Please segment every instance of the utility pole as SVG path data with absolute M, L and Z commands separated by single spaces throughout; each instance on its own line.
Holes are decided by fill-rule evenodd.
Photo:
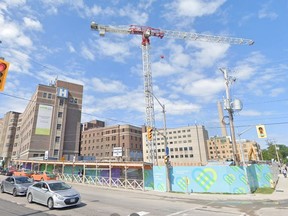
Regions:
M 230 76 L 228 76 L 228 72 L 226 68 L 220 68 L 220 69 L 223 73 L 225 81 L 226 93 L 226 98 L 224 101 L 224 109 L 226 109 L 228 113 L 229 117 L 230 134 L 231 134 L 232 143 L 233 159 L 237 166 L 239 165 L 239 163 L 237 155 L 237 150 L 235 134 L 234 127 L 234 123 L 233 114 L 234 112 L 231 99 L 230 98 L 230 90 L 229 88 L 232 82 L 234 82 L 236 79 Z
M 280 165 L 280 160 L 278 152 L 279 149 L 278 148 L 276 145 L 276 141 L 274 139 L 273 141 L 275 148 L 277 158 L 278 162 L 278 165 Z

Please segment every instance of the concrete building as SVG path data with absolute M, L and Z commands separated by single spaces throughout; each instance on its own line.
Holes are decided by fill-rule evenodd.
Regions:
M 143 161 L 142 150 L 142 128 L 130 125 L 121 125 L 107 126 L 101 125 L 101 122 L 97 121 L 91 121 L 83 124 L 83 128 L 81 136 L 81 156 L 86 157 L 95 157 L 97 161 L 113 160 L 126 161 Z
M 225 136 L 227 137 L 211 137 L 208 141 L 208 156 L 209 160 L 213 160 L 224 161 L 229 160 L 233 158 L 232 144 L 231 140 L 229 136 Z M 241 163 L 242 159 L 242 156 L 240 144 L 242 146 L 245 162 L 246 161 L 256 160 L 254 161 L 262 160 L 261 151 L 259 144 L 254 141 L 246 140 L 241 140 L 241 143 L 238 139 L 236 146 L 238 159 Z
M 171 129 L 167 129 L 167 147 L 169 148 L 169 152 L 171 165 L 176 166 L 191 166 L 206 165 L 208 157 L 207 152 L 207 146 L 206 141 L 208 138 L 208 133 L 204 126 L 193 125 L 195 126 L 190 126 Z M 156 148 L 158 165 L 164 165 L 164 158 L 165 154 L 164 141 L 163 130 L 158 130 L 157 137 L 156 136 L 157 150 Z M 147 133 L 143 133 L 143 154 L 144 162 L 149 162 L 148 157 L 148 149 L 146 143 Z
M 17 127 L 16 141 L 15 148 L 13 148 L 13 159 L 21 158 L 22 159 L 41 158 L 45 157 L 44 159 L 49 157 L 59 159 L 63 157 L 69 158 L 79 153 L 80 134 L 83 86 L 63 81 L 56 80 L 55 83 L 48 85 L 38 85 L 36 90 L 25 110 L 19 117 L 19 124 Z
M 10 111 L 5 114 L 5 115 L 0 124 L 0 131 L 1 129 L 0 136 L 0 156 L 4 162 L 6 166 L 9 166 L 11 160 L 13 147 L 16 137 L 17 128 L 18 120 L 20 113 L 11 111 Z
M 4 145 L 1 141 L 1 139 L 3 131 L 3 128 L 4 124 L 3 126 L 4 120 L 3 118 L 0 118 L 0 160 L 4 159 L 3 158 L 2 155 L 3 149 L 3 145 Z

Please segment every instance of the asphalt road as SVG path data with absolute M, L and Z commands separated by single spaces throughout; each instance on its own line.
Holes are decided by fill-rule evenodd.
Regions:
M 61 209 L 48 210 L 46 206 L 39 205 L 34 203 L 29 205 L 25 197 L 14 197 L 9 194 L 0 194 L 0 198 L 1 208 L 0 215 L 10 215 L 5 213 L 6 210 L 11 215 L 31 216 L 38 215 L 56 215 L 63 216 L 76 215 L 87 216 L 127 216 L 131 215 L 150 216 L 191 216 L 189 215 L 209 216 L 213 215 L 218 216 L 248 215 L 253 216 L 259 215 L 263 216 L 286 215 L 288 212 L 288 200 L 277 201 L 265 200 L 230 200 L 227 194 L 227 200 L 209 200 L 197 199 L 197 196 L 173 196 L 173 194 L 135 191 L 119 189 L 111 189 L 101 188 L 90 185 L 72 184 L 73 187 L 81 193 L 82 199 L 82 204 L 76 207 Z M 21 211 L 14 208 L 13 204 L 20 208 L 21 206 Z M 210 196 L 218 196 L 216 195 L 207 195 Z M 16 213 L 21 212 L 21 215 Z

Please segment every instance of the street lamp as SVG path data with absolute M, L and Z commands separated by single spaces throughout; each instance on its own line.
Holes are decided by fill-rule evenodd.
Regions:
M 156 100 L 161 107 L 162 108 L 163 116 L 163 125 L 164 125 L 163 129 L 164 133 L 162 134 L 161 134 L 164 138 L 164 143 L 165 155 L 164 157 L 166 169 L 166 188 L 169 193 L 171 190 L 170 185 L 170 181 L 169 162 L 169 151 L 167 141 L 167 135 L 166 120 L 166 116 L 165 105 L 161 104 L 157 97 L 152 93 L 150 92 L 151 94 Z

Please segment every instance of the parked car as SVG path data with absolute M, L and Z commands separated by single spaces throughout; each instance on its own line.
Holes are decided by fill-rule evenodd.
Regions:
M 1 169 L 0 174 L 3 175 L 8 176 L 12 176 L 13 174 L 13 173 L 11 170 L 10 172 L 7 168 L 2 170 Z
M 58 208 L 60 208 L 77 205 L 81 203 L 81 199 L 80 194 L 69 185 L 62 181 L 55 180 L 51 180 L 49 181 L 42 181 L 35 183 L 32 185 L 28 187 L 27 195 L 27 199 L 29 203 L 33 202 L 42 204 L 48 206 L 49 209 Z
M 15 176 L 26 176 L 30 178 L 33 173 L 34 172 L 28 169 L 22 169 L 20 170 L 14 171 L 13 174 Z
M 0 191 L 3 193 L 5 192 L 13 194 L 13 196 L 22 195 L 26 195 L 27 189 L 27 188 L 33 184 L 33 180 L 25 176 L 11 176 L 1 181 Z
M 36 173 L 31 175 L 31 178 L 35 181 L 42 181 L 46 180 L 44 181 L 51 180 L 56 180 L 56 175 L 53 174 L 46 171 L 39 171 L 41 172 L 36 172 Z

